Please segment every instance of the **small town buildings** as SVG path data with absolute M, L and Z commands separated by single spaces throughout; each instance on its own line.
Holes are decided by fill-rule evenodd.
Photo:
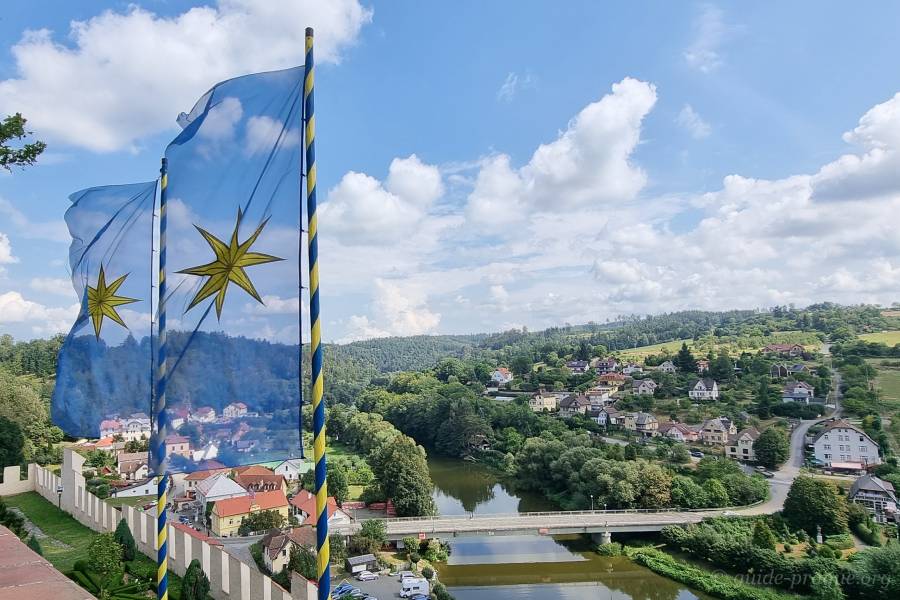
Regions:
M 827 466 L 840 469 L 852 469 L 861 470 L 868 466 L 881 464 L 878 444 L 859 428 L 844 420 L 835 420 L 822 429 L 813 439 L 814 457 Z
M 800 363 L 796 363 L 788 367 L 788 373 L 791 375 L 803 373 L 809 372 L 807 368 L 804 364 Z
M 590 399 L 585 395 L 581 394 L 577 395 L 573 394 L 569 394 L 559 402 L 559 407 L 560 415 L 566 417 L 570 417 L 576 414 L 586 414 L 591 407 Z
M 345 559 L 345 570 L 349 573 L 353 574 L 368 570 L 373 572 L 378 570 L 378 562 L 376 557 L 372 554 L 366 554 L 364 555 L 349 557 Z
M 188 459 L 192 459 L 192 454 L 190 446 L 190 441 L 188 437 L 177 435 L 170 435 L 165 439 L 166 456 L 179 455 Z
M 215 502 L 219 500 L 247 496 L 249 492 L 228 477 L 225 472 L 222 472 L 202 480 L 194 486 L 195 494 L 197 500 L 201 507 L 205 507 L 208 502 Z
M 636 380 L 632 381 L 632 393 L 636 395 L 653 395 L 658 386 L 652 379 L 646 378 L 648 379 Z
M 693 442 L 699 440 L 699 433 L 696 429 L 685 424 L 675 421 L 668 421 L 659 425 L 658 430 L 659 435 L 681 442 Z
M 643 366 L 633 363 L 629 363 L 622 368 L 621 372 L 626 375 L 632 375 L 636 373 L 643 373 Z
M 190 414 L 189 420 L 191 421 L 203 423 L 211 423 L 216 421 L 216 411 L 211 407 L 205 406 L 198 408 Z
M 597 410 L 591 410 L 589 416 L 600 425 L 606 427 L 617 426 L 618 424 L 619 411 L 611 406 L 606 406 Z
M 755 462 L 756 458 L 753 446 L 754 442 L 759 438 L 760 432 L 755 428 L 751 427 L 729 437 L 726 447 L 726 456 L 736 460 L 751 462 Z
M 529 408 L 534 412 L 548 412 L 557 411 L 559 400 L 556 395 L 550 394 L 543 390 L 533 393 L 529 400 Z
M 111 492 L 111 496 L 117 498 L 130 497 L 153 496 L 157 495 L 157 484 L 155 479 L 142 479 L 135 482 L 125 487 L 115 489 Z
M 655 416 L 649 413 L 639 412 L 634 415 L 634 431 L 639 434 L 646 437 L 651 437 L 657 435 L 659 423 Z
M 211 532 L 218 537 L 235 537 L 243 520 L 258 512 L 271 510 L 280 513 L 287 521 L 288 515 L 288 502 L 283 490 L 279 490 L 261 492 L 249 495 L 219 500 L 215 502 L 211 515 Z
M 602 384 L 613 386 L 620 387 L 626 382 L 627 378 L 624 374 L 615 372 L 609 372 L 602 374 L 598 377 L 598 381 Z
M 271 491 L 277 489 L 287 492 L 287 487 L 283 476 L 275 473 L 269 469 L 258 465 L 236 468 L 233 478 L 235 482 L 249 492 Z
M 178 490 L 184 495 L 191 494 L 195 492 L 197 485 L 201 482 L 218 474 L 227 472 L 227 469 L 214 469 L 212 470 L 202 470 L 191 472 L 184 476 L 183 483 L 183 490 Z
M 803 345 L 795 344 L 769 344 L 763 348 L 763 353 L 795 358 L 803 355 L 804 351 Z
M 300 520 L 302 524 L 314 526 L 316 521 L 316 496 L 307 490 L 300 490 L 297 494 L 290 499 L 290 507 L 291 514 Z M 327 501 L 328 515 L 328 524 L 345 524 L 352 521 L 350 515 L 338 506 L 334 497 L 328 497 Z
M 709 371 L 710 363 L 709 359 L 698 359 L 696 362 L 697 368 L 697 372 L 701 374 Z
M 573 374 L 582 374 L 586 373 L 590 366 L 589 362 L 584 360 L 573 360 L 565 363 L 565 367 Z
M 149 468 L 148 470 L 149 461 L 148 452 L 127 453 L 123 452 L 118 455 L 117 460 L 117 469 L 121 477 L 126 480 L 130 481 L 145 480 L 149 475 Z
M 223 409 L 223 417 L 230 419 L 238 418 L 246 416 L 248 411 L 246 403 L 240 402 L 236 402 L 228 405 Z
M 878 523 L 884 524 L 898 521 L 897 498 L 894 486 L 890 483 L 872 475 L 867 474 L 855 480 L 850 489 L 848 496 L 849 500 L 864 507 L 873 515 L 873 519 Z
M 692 400 L 699 401 L 716 400 L 719 396 L 719 391 L 717 383 L 715 380 L 707 378 L 702 378 L 697 381 L 692 389 L 687 393 Z
M 700 439 L 703 443 L 711 445 L 724 445 L 728 443 L 730 437 L 738 432 L 736 427 L 732 421 L 724 416 L 705 421 L 700 431 Z
M 614 373 L 617 369 L 619 365 L 618 361 L 614 358 L 610 357 L 609 358 L 599 359 L 595 360 L 593 366 L 597 373 L 602 374 Z
M 219 448 L 218 444 L 213 441 L 209 441 L 204 447 L 192 452 L 192 457 L 194 462 L 200 462 L 214 459 L 218 457 Z
M 263 562 L 272 573 L 278 573 L 289 563 L 291 552 L 294 548 L 304 547 L 316 554 L 316 532 L 315 527 L 294 527 L 286 532 L 275 529 L 268 532 L 260 541 L 263 552 Z
M 305 473 L 313 469 L 313 461 L 306 459 L 290 459 L 284 461 L 275 467 L 274 472 L 283 476 L 286 481 L 291 482 L 299 481 Z
M 117 415 L 102 420 L 99 427 L 101 438 L 119 436 L 125 441 L 132 441 L 146 439 L 150 439 L 151 429 L 151 425 L 150 418 L 144 413 L 134 413 L 127 417 L 121 418 Z
M 783 363 L 774 363 L 770 368 L 770 376 L 773 378 L 786 378 L 789 374 L 789 369 L 787 365 Z
M 800 381 L 791 381 L 786 384 L 783 389 L 782 398 L 782 402 L 799 402 L 807 404 L 814 400 L 814 387 L 806 382 Z
M 657 370 L 664 373 L 673 374 L 677 373 L 677 368 L 671 360 L 666 360 L 657 367 Z
M 491 381 L 496 384 L 501 385 L 509 383 L 513 380 L 513 375 L 508 368 L 504 367 L 499 367 L 495 370 L 494 370 L 491 376 Z

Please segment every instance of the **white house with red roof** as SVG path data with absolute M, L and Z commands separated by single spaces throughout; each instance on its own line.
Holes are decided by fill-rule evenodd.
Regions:
M 204 423 L 210 423 L 216 421 L 216 412 L 212 407 L 206 406 L 198 408 L 191 413 L 189 420 Z
M 291 513 L 301 521 L 301 525 L 316 526 L 316 496 L 307 490 L 299 490 L 301 491 L 290 499 Z M 344 524 L 349 523 L 353 520 L 350 515 L 337 505 L 335 498 L 330 496 L 327 500 L 328 516 L 329 525 L 334 524 Z
M 513 379 L 513 375 L 508 368 L 504 367 L 499 367 L 491 374 L 491 381 L 497 384 L 505 384 L 511 382 Z
M 243 417 L 247 415 L 248 411 L 247 405 L 242 402 L 235 402 L 226 406 L 223 410 L 223 417 L 231 419 Z

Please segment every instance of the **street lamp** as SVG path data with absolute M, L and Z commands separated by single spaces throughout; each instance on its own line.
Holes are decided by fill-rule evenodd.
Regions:
M 604 513 L 607 509 L 607 503 L 604 503 Z
M 594 502 L 593 504 L 594 496 L 593 494 L 590 494 L 591 506 L 591 510 L 593 513 L 594 507 Z

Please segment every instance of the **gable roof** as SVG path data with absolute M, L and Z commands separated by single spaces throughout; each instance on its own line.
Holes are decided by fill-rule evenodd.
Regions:
M 696 390 L 702 385 L 707 390 L 712 390 L 716 386 L 716 382 L 710 378 L 701 378 L 696 382 L 694 386 L 694 390 Z
M 205 470 L 195 471 L 188 474 L 185 478 L 186 481 L 201 481 L 209 478 L 220 473 L 226 472 L 222 469 L 213 469 L 211 470 Z
M 754 427 L 751 427 L 738 432 L 729 437 L 729 441 L 732 443 L 744 438 L 749 438 L 752 442 L 759 438 L 760 434 L 759 430 Z
M 199 482 L 197 488 L 198 493 L 206 497 L 223 495 L 238 494 L 247 495 L 246 490 L 227 476 L 226 472 L 222 472 Z
M 253 485 L 260 486 L 274 486 L 280 488 L 284 486 L 284 476 L 280 474 L 276 474 L 271 472 L 263 474 L 253 474 L 244 472 L 235 474 L 234 481 L 239 485 L 246 489 Z
M 860 491 L 872 491 L 882 493 L 890 497 L 896 502 L 895 490 L 892 484 L 875 476 L 867 474 L 855 480 L 850 489 L 849 497 L 852 498 Z
M 300 490 L 300 492 L 290 499 L 290 504 L 303 513 L 308 515 L 304 521 L 304 525 L 315 525 L 316 503 L 316 496 L 307 490 Z M 329 496 L 327 500 L 328 516 L 329 520 L 335 514 L 338 508 L 336 500 L 333 496 Z
M 240 515 L 249 513 L 252 509 L 261 510 L 269 510 L 287 507 L 288 503 L 285 494 L 281 489 L 271 491 L 259 492 L 234 498 L 224 499 L 215 502 L 214 511 L 219 517 L 224 517 Z
M 249 465 L 247 466 L 241 466 L 234 469 L 236 475 L 255 476 L 262 476 L 275 474 L 272 470 L 260 465 Z
M 880 447 L 871 437 L 859 428 L 845 420 L 841 419 L 833 421 L 819 432 L 814 438 L 813 443 L 817 442 L 823 435 L 834 429 L 841 428 L 846 428 L 866 437 L 872 443 L 877 447 Z

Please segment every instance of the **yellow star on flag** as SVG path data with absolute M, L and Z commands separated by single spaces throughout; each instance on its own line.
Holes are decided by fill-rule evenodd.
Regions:
M 108 318 L 128 329 L 126 325 L 117 312 L 116 307 L 136 302 L 139 300 L 116 295 L 117 291 L 125 280 L 128 274 L 120 277 L 107 285 L 104 267 L 101 265 L 96 287 L 88 286 L 88 296 L 87 311 L 91 318 L 97 340 L 100 334 L 104 317 Z
M 248 251 L 267 224 L 268 219 L 264 220 L 250 237 L 242 243 L 238 243 L 238 232 L 243 215 L 239 209 L 236 224 L 228 245 L 199 226 L 194 225 L 213 250 L 216 260 L 203 265 L 178 271 L 180 273 L 209 277 L 193 298 L 187 310 L 189 310 L 205 299 L 216 293 L 215 301 L 217 317 L 220 318 L 228 286 L 231 281 L 238 285 L 259 302 L 263 303 L 252 282 L 245 272 L 246 267 L 283 260 L 282 258 L 255 252 Z

